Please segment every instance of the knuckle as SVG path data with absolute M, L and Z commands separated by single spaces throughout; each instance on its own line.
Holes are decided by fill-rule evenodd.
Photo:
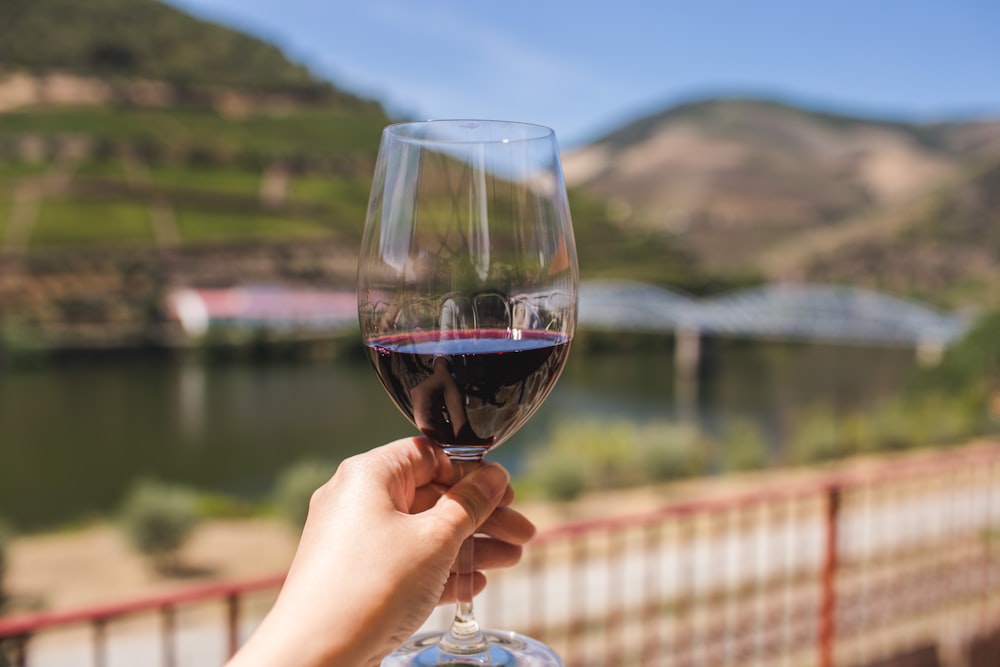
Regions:
M 465 526 L 456 523 L 438 515 L 428 515 L 428 521 L 426 525 L 426 536 L 431 543 L 438 544 L 460 544 L 464 539 L 468 533 Z

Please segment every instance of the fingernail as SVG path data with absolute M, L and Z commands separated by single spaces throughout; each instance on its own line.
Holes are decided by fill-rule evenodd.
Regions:
M 491 463 L 482 467 L 476 474 L 472 482 L 483 492 L 484 496 L 492 500 L 501 496 L 505 491 L 509 481 L 509 477 L 507 471 L 500 464 Z

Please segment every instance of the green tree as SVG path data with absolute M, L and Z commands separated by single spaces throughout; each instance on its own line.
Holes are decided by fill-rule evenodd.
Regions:
M 536 489 L 555 500 L 571 500 L 585 491 L 628 487 L 642 484 L 663 482 L 703 474 L 712 445 L 698 428 L 663 420 L 640 424 L 624 420 L 569 420 L 557 424 L 544 445 L 533 449 L 525 473 L 525 480 L 529 488 Z
M 155 567 L 164 574 L 175 574 L 178 570 L 178 553 L 199 521 L 197 493 L 188 488 L 149 479 L 139 480 L 132 488 L 121 507 L 121 523 L 126 536 L 141 553 L 151 558 Z
M 744 471 L 758 469 L 765 467 L 767 463 L 767 443 L 759 427 L 749 419 L 737 419 L 726 425 L 721 436 L 720 450 L 719 454 L 723 469 L 728 472 Z
M 811 408 L 804 414 L 795 428 L 790 448 L 790 458 L 792 462 L 800 464 L 816 464 L 844 457 L 849 453 L 840 429 L 840 417 L 829 405 L 819 404 Z
M 314 460 L 307 460 L 293 464 L 283 471 L 276 481 L 273 499 L 278 512 L 293 528 L 300 529 L 305 522 L 312 494 L 333 475 L 335 466 L 329 462 Z
M 1000 391 L 1000 310 L 994 310 L 981 316 L 963 338 L 946 350 L 940 364 L 922 369 L 916 374 L 908 389 L 909 395 L 921 395 L 938 392 L 956 394 L 967 390 L 971 387 L 979 386 L 988 391 Z

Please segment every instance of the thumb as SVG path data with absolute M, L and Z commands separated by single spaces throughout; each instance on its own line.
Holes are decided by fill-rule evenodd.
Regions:
M 503 499 L 509 482 L 509 474 L 500 464 L 490 463 L 481 467 L 471 474 L 466 476 L 441 496 L 431 511 L 450 525 L 461 539 L 471 536 L 489 517 Z

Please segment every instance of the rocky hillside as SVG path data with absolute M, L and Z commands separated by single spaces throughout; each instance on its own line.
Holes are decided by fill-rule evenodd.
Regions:
M 987 280 L 1000 277 L 1000 250 L 989 222 L 997 217 L 997 203 L 990 191 L 992 165 L 1000 155 L 1000 119 L 924 125 L 879 121 L 822 113 L 761 100 L 733 99 L 690 103 L 635 122 L 565 157 L 567 181 L 608 200 L 608 213 L 619 225 L 672 237 L 713 271 L 750 270 L 772 279 L 803 278 L 858 282 L 946 302 L 981 297 Z M 860 255 L 879 269 L 859 272 Z M 928 280 L 913 280 L 926 273 Z
M 880 220 L 862 221 L 833 234 L 816 234 L 812 249 L 793 251 L 780 260 L 778 276 L 827 282 L 860 283 L 895 294 L 915 294 L 951 306 L 978 308 L 983 305 L 1000 303 L 1000 160 L 999 156 L 980 164 L 957 170 L 958 174 L 930 188 L 912 202 L 885 212 Z

